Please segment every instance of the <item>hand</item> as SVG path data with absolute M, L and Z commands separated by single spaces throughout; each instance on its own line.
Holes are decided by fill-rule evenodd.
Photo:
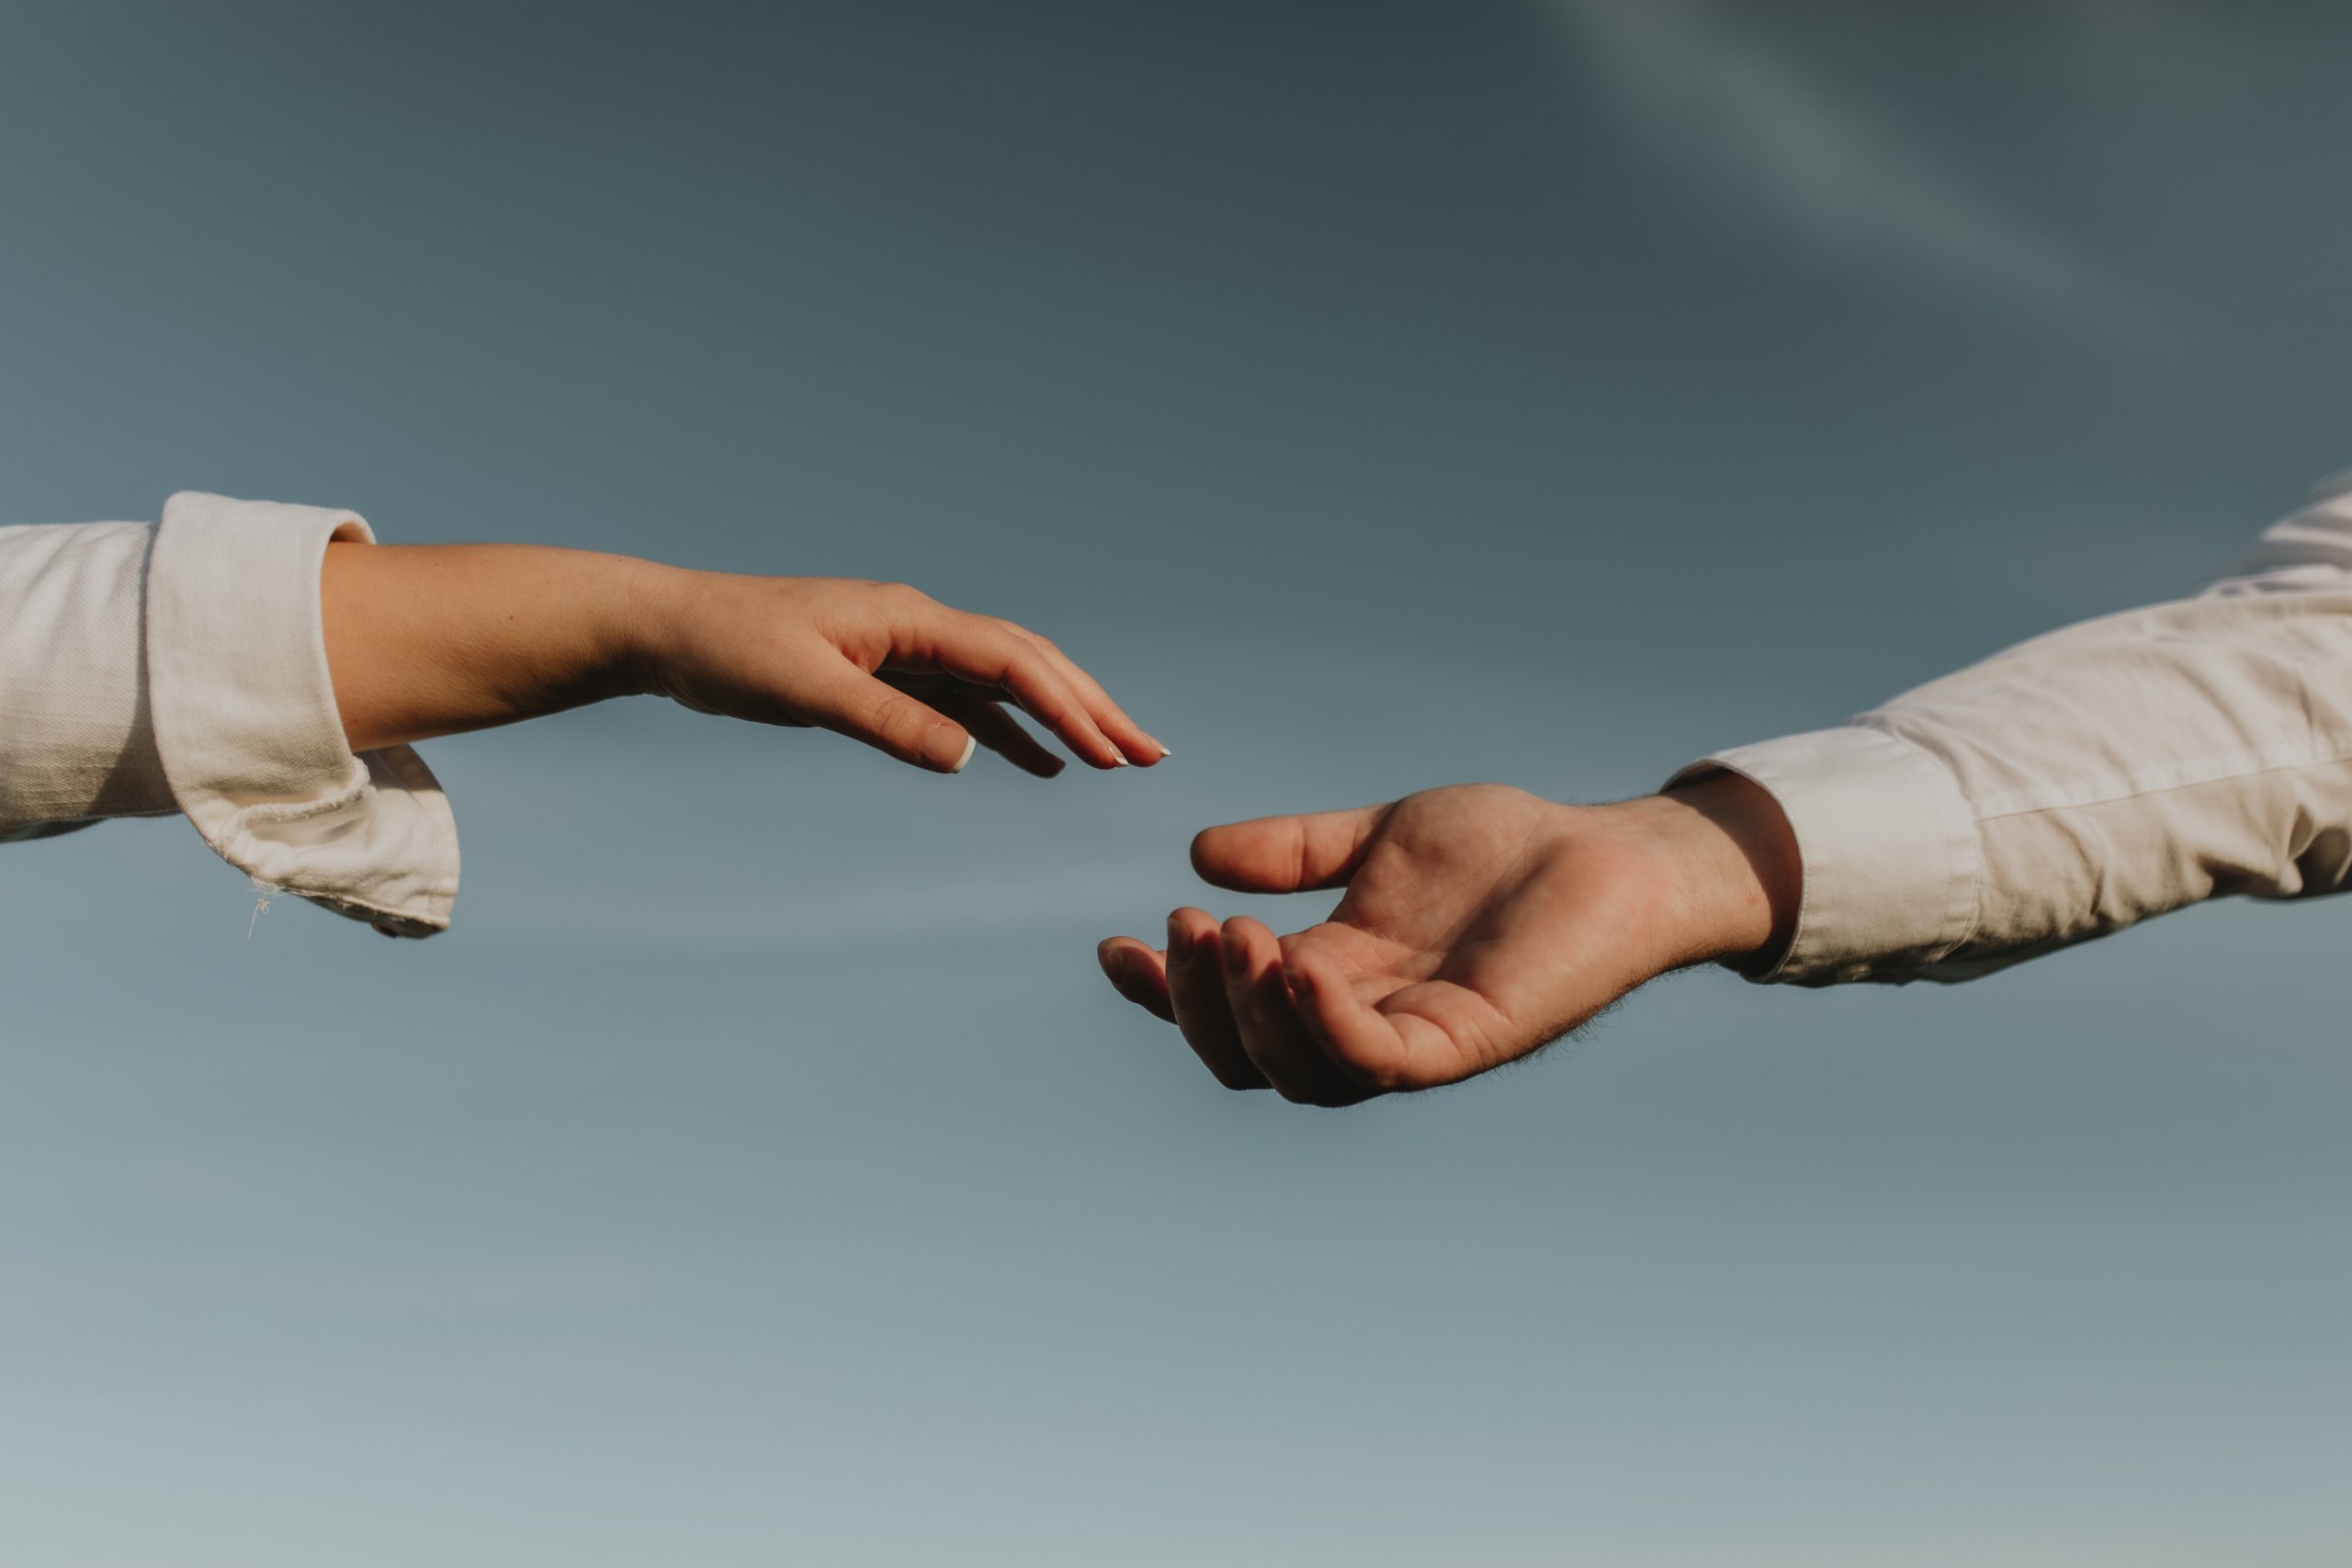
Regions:
M 331 677 L 348 742 L 356 751 L 507 723 L 628 693 L 660 693 L 700 710 L 774 724 L 826 727 L 934 772 L 958 773 L 978 744 L 1044 777 L 1063 766 L 1003 708 L 1017 704 L 1092 766 L 1151 765 L 1168 754 L 1048 639 L 1009 622 L 952 610 L 905 586 L 839 580 L 737 576 L 684 570 L 600 553 L 524 546 L 384 546 L 350 541 L 329 544 L 321 571 L 321 619 Z
M 1771 797 L 1745 779 L 1721 774 L 1665 795 L 1595 807 L 1564 807 L 1502 785 L 1463 785 L 1429 791 L 1384 807 L 1215 827 L 1193 840 L 1193 863 L 1207 882 L 1238 891 L 1274 893 L 1345 887 L 1330 919 L 1283 938 L 1246 916 L 1219 923 L 1197 908 L 1174 911 L 1164 952 L 1125 936 L 1102 943 L 1100 962 L 1121 995 L 1175 1024 L 1212 1073 L 1231 1089 L 1272 1088 L 1288 1100 L 1330 1106 L 1457 1081 L 1536 1051 L 1666 969 L 1760 951 L 1785 938 L 1796 903 L 1798 863 L 1792 836 Z
M 1099 768 L 1155 764 L 1169 754 L 1049 639 L 1008 621 L 956 611 L 906 585 L 831 579 L 746 577 L 658 569 L 643 598 L 654 607 L 640 635 L 638 685 L 699 710 L 777 725 L 821 727 L 861 740 L 908 762 L 944 773 L 960 772 L 978 744 L 1039 776 L 1052 777 L 1064 765 L 1005 712 L 1008 701 L 1030 714 L 1082 761 Z

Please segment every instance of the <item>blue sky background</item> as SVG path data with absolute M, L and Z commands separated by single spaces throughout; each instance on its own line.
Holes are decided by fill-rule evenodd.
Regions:
M 1460 1089 L 1332 1115 L 1217 1090 L 1173 1035 L 1099 984 L 1091 946 L 1199 897 L 1182 847 L 1207 822 L 1487 777 L 1580 800 L 1638 792 L 1706 748 L 1818 725 L 2052 623 L 2177 593 L 2352 453 L 2342 88 L 2352 23 L 2333 6 L 2067 0 L 1949 7 L 1674 0 L 1437 5 L 865 0 L 852 6 L 0 5 L 0 519 L 150 517 L 180 487 L 358 508 L 388 539 L 570 542 L 737 570 L 892 577 L 1051 631 L 1178 753 L 1139 777 L 920 776 L 843 743 L 632 704 L 432 745 L 468 857 L 456 931 L 405 945 L 288 903 L 263 913 L 182 822 L 135 823 L 0 852 L 0 1557 L 59 1568 L 699 1564 L 2171 1564 L 2312 1562 L 2351 1538 L 2344 964 L 2352 906 L 2215 907 L 1958 990 L 1775 992 L 1708 973 L 1655 986 L 1578 1043 Z

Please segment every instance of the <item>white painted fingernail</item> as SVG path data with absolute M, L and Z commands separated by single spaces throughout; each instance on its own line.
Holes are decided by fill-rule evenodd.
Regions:
M 961 773 L 972 759 L 977 750 L 977 737 L 967 734 L 965 747 L 961 755 L 953 767 L 949 770 L 951 773 Z

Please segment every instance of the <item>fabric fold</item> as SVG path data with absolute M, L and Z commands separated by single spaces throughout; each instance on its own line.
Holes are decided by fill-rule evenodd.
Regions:
M 1799 913 L 1787 951 L 1744 973 L 1755 980 L 1814 986 L 1911 978 L 1967 940 L 1975 924 L 1982 855 L 1974 812 L 1955 780 L 1934 757 L 1898 737 L 1858 723 L 1722 750 L 1679 772 L 1671 784 L 1719 769 L 1745 776 L 1772 795 L 1792 827 L 1803 867 Z
M 460 867 L 454 818 L 436 780 L 413 750 L 402 745 L 355 756 L 345 740 L 328 667 L 321 619 L 320 573 L 327 544 L 335 539 L 372 542 L 369 526 L 354 513 L 185 492 L 172 497 L 154 533 L 145 579 L 147 688 L 157 751 L 177 805 L 216 853 L 256 880 L 396 936 L 425 937 L 448 927 Z

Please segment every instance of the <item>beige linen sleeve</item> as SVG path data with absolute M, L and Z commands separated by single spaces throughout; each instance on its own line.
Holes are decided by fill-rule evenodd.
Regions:
M 1776 797 L 1792 827 L 1804 865 L 1800 911 L 1789 949 L 1750 977 L 1813 986 L 1856 981 L 1962 980 L 2211 897 L 2236 893 L 2285 899 L 2352 887 L 2352 481 L 2323 485 L 2309 506 L 2268 530 L 2224 577 L 2194 596 L 2056 630 L 1904 694 L 1837 728 L 1723 750 L 1683 770 L 1678 780 L 1724 768 L 1751 779 Z
M 319 570 L 329 540 L 372 536 L 355 513 L 184 493 L 170 499 L 159 522 L 0 528 L 0 838 L 42 837 L 112 816 L 184 814 L 220 856 L 253 878 L 396 935 L 424 936 L 447 928 L 458 884 L 455 822 L 435 780 L 406 746 L 354 756 L 343 738 L 320 626 Z

